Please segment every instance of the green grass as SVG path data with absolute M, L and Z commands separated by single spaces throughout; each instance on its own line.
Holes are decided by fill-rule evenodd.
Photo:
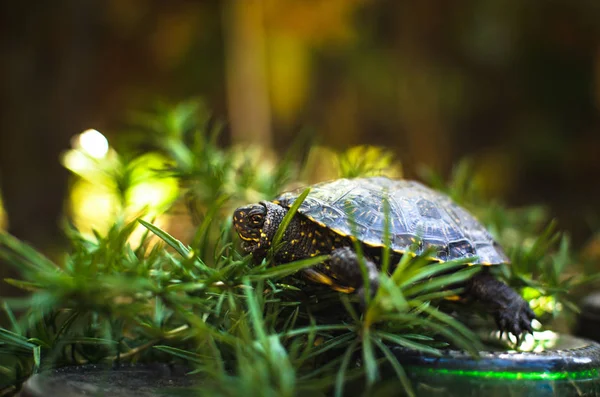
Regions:
M 21 270 L 21 278 L 7 281 L 29 292 L 25 299 L 5 300 L 3 307 L 11 324 L 0 330 L 0 387 L 11 393 L 28 375 L 47 368 L 90 363 L 141 362 L 183 362 L 204 379 L 203 392 L 224 395 L 291 396 L 306 393 L 344 394 L 349 382 L 357 382 L 367 391 L 382 378 L 382 365 L 390 367 L 408 395 L 413 395 L 410 380 L 390 348 L 397 345 L 436 355 L 449 346 L 465 349 L 475 355 L 480 345 L 474 332 L 459 320 L 438 309 L 444 297 L 462 292 L 445 288 L 470 278 L 478 267 L 463 268 L 468 259 L 432 265 L 424 255 L 404 255 L 399 263 L 391 263 L 388 246 L 382 249 L 383 266 L 395 271 L 380 274 L 380 289 L 364 308 L 355 296 L 344 295 L 306 282 L 298 272 L 327 258 L 317 257 L 273 267 L 269 259 L 258 265 L 242 252 L 231 225 L 231 212 L 237 205 L 273 197 L 304 172 L 299 153 L 284 154 L 282 162 L 269 167 L 239 149 L 224 149 L 217 145 L 218 126 L 198 103 L 191 102 L 138 117 L 144 122 L 137 128 L 145 140 L 149 135 L 153 149 L 170 159 L 167 165 L 153 173 L 179 179 L 180 199 L 173 208 L 184 203 L 197 223 L 186 244 L 145 219 L 126 219 L 126 207 L 106 232 L 83 233 L 71 226 L 64 226 L 70 244 L 61 261 L 53 262 L 23 242 L 5 234 L 0 236 L 0 258 Z M 466 189 L 464 168 L 449 184 L 437 184 L 479 215 L 506 246 L 515 264 L 499 274 L 518 288 L 528 288 L 538 296 L 550 296 L 570 307 L 568 289 L 592 280 L 583 277 L 561 278 L 573 255 L 567 239 L 550 229 L 541 234 L 539 216 L 529 223 L 505 207 L 483 205 L 474 192 Z M 340 155 L 340 176 L 370 175 L 382 166 L 353 161 L 354 152 Z M 120 180 L 121 190 L 127 192 L 126 180 Z M 542 315 L 559 316 L 556 310 Z M 507 230 L 520 236 L 513 240 Z M 383 239 L 389 243 L 389 231 Z M 384 156 L 386 164 L 393 162 Z

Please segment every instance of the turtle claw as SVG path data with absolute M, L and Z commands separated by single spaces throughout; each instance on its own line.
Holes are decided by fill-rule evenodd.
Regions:
M 520 300 L 499 310 L 496 314 L 496 322 L 501 333 L 506 332 L 513 334 L 517 339 L 518 342 L 522 334 L 527 333 L 533 333 L 531 322 L 536 316 L 529 306 L 524 300 Z

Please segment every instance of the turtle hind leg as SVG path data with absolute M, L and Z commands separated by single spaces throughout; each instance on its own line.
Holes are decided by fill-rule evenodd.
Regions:
M 365 291 L 365 286 L 360 265 L 360 259 L 355 251 L 348 247 L 342 247 L 334 250 L 331 255 L 329 262 L 330 269 L 335 275 L 340 282 L 355 289 L 364 303 Z M 366 256 L 363 260 L 367 270 L 367 274 L 369 282 L 369 295 L 373 298 L 379 286 L 379 271 L 375 263 Z
M 490 310 L 494 317 L 500 331 L 507 331 L 518 337 L 525 332 L 532 332 L 531 321 L 536 317 L 529 305 L 523 298 L 507 285 L 497 279 L 486 269 L 476 275 L 467 283 L 465 294 L 469 297 L 481 302 Z

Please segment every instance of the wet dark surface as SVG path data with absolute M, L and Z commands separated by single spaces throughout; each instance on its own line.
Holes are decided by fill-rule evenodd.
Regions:
M 576 328 L 576 334 L 579 336 L 600 342 L 600 292 L 595 292 L 584 298 L 580 304 L 581 312 L 579 316 Z
M 113 368 L 96 365 L 88 365 L 77 367 L 70 367 L 54 370 L 47 373 L 33 376 L 24 384 L 19 397 L 77 397 L 90 396 L 123 397 L 139 396 L 143 397 L 170 396 L 176 394 L 180 396 L 192 396 L 198 393 L 194 391 L 197 384 L 192 377 L 186 376 L 187 368 L 160 364 L 153 365 L 126 365 Z
M 477 359 L 462 351 L 448 351 L 440 357 L 422 354 L 404 348 L 392 348 L 412 382 L 414 390 L 418 396 L 484 396 L 488 397 L 503 396 L 600 396 L 600 344 L 572 336 L 554 334 L 544 352 L 484 351 Z M 101 396 L 125 397 L 134 396 L 148 397 L 163 396 L 196 396 L 201 390 L 198 378 L 185 375 L 188 369 L 182 366 L 156 365 L 121 366 L 117 368 L 90 365 L 60 369 L 33 376 L 24 385 L 20 397 L 40 397 L 61 396 L 68 397 Z M 401 395 L 403 389 L 392 370 L 383 368 L 382 379 L 368 394 L 374 396 Z M 358 380 L 345 387 L 345 395 L 364 395 L 364 381 Z

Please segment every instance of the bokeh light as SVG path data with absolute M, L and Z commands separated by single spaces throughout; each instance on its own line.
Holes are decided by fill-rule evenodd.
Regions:
M 79 179 L 74 182 L 71 189 L 70 205 L 73 222 L 76 227 L 83 232 L 91 231 L 92 229 L 102 231 L 106 230 L 114 220 L 120 206 L 118 197 L 112 190 L 100 184 L 93 183 L 83 179 Z
M 63 165 L 77 176 L 71 187 L 70 210 L 74 225 L 82 232 L 89 232 L 93 230 L 104 231 L 118 218 L 131 220 L 137 217 L 153 218 L 165 212 L 177 197 L 179 192 L 177 181 L 173 178 L 161 175 L 159 170 L 164 169 L 167 161 L 162 155 L 155 153 L 148 153 L 129 160 L 124 160 L 112 149 L 103 145 L 99 135 L 91 132 L 85 132 L 86 139 L 81 139 L 85 134 L 80 135 L 74 144 L 75 148 L 68 151 L 62 157 Z M 107 151 L 102 155 L 99 149 L 92 156 L 96 144 Z
M 1 194 L 0 195 L 0 231 L 4 231 L 6 230 L 7 224 L 6 214 L 3 206 Z
M 147 153 L 135 159 L 130 165 L 132 167 L 131 174 L 132 183 L 126 193 L 126 205 L 129 210 L 136 212 L 144 210 L 150 216 L 157 215 L 167 210 L 177 197 L 179 192 L 177 179 L 159 174 L 161 173 L 157 170 L 164 169 L 167 162 L 166 158 L 157 153 Z
M 99 159 L 104 158 L 107 154 L 109 150 L 109 145 L 108 141 L 104 135 L 98 131 L 94 129 L 88 129 L 83 132 L 78 136 L 77 143 L 78 148 L 85 153 L 92 157 Z

